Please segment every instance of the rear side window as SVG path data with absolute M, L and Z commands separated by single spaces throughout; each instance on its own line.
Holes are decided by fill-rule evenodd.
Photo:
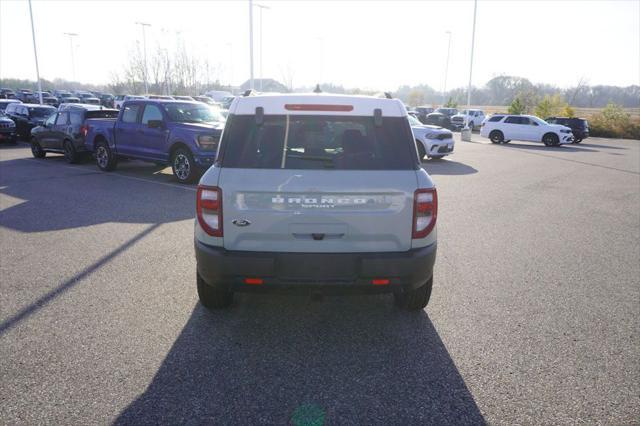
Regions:
M 69 113 L 67 112 L 59 112 L 56 121 L 55 125 L 67 125 L 69 116 Z
M 129 105 L 125 107 L 123 113 L 122 117 L 122 121 L 126 123 L 136 123 L 137 121 L 138 114 L 140 107 L 140 105 L 135 104 L 133 105 Z
M 70 113 L 70 121 L 71 125 L 82 125 L 83 121 L 83 115 L 81 111 L 74 111 Z
M 522 120 L 522 117 L 516 116 L 510 116 L 506 118 L 504 122 L 510 124 L 528 124 L 528 120 Z
M 492 122 L 498 122 L 502 120 L 504 116 L 493 116 L 487 121 Z
M 394 170 L 416 169 L 417 164 L 415 147 L 410 127 L 405 117 L 382 117 L 382 125 L 376 127 L 373 117 L 353 116 L 326 116 L 292 115 L 288 117 L 281 115 L 264 116 L 264 122 L 258 126 L 254 115 L 233 115 L 228 119 L 221 144 L 221 163 L 223 167 L 238 168 L 281 169 Z

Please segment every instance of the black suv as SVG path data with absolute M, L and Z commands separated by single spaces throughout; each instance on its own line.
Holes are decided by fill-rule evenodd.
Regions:
M 16 127 L 14 121 L 5 115 L 4 112 L 0 111 L 0 142 L 4 142 L 15 143 L 16 141 Z
M 6 88 L 0 88 L 0 99 L 14 99 L 16 98 L 16 94 L 12 89 Z
M 20 103 L 10 103 L 5 110 L 6 115 L 14 121 L 16 125 L 17 136 L 28 140 L 32 128 L 43 124 L 48 117 L 57 111 L 54 107 L 36 104 Z
M 118 110 L 105 108 L 98 105 L 72 104 L 62 104 L 57 113 L 53 115 L 41 126 L 34 128 L 31 133 L 32 152 L 35 158 L 42 158 L 49 152 L 64 153 L 66 159 L 70 164 L 78 161 L 85 150 L 84 141 L 88 130 L 85 124 L 86 119 L 101 118 L 117 118 Z
M 574 138 L 573 143 L 579 143 L 583 140 L 589 137 L 589 131 L 588 120 L 581 118 L 557 117 L 550 117 L 544 120 L 550 124 L 559 124 L 571 128 Z

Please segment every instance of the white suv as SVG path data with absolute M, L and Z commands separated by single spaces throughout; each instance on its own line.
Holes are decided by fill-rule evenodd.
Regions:
M 493 144 L 507 143 L 514 139 L 518 140 L 536 142 L 542 142 L 547 146 L 557 146 L 561 144 L 568 144 L 573 142 L 573 135 L 571 129 L 565 126 L 554 124 L 550 124 L 537 117 L 528 115 L 494 114 L 482 123 L 480 136 L 489 138 Z
M 441 127 L 430 125 L 423 125 L 418 119 L 411 115 L 407 116 L 415 138 L 420 161 L 426 156 L 431 159 L 440 159 L 452 153 L 455 145 L 452 132 Z
M 469 110 L 464 110 L 459 113 L 455 115 L 451 118 L 451 122 L 454 128 L 459 129 L 463 128 L 465 123 L 465 117 L 468 117 L 468 122 L 469 126 L 472 130 L 480 127 L 485 118 L 485 113 L 481 110 L 471 109 Z
M 431 178 L 420 165 L 405 106 L 398 100 L 359 96 L 298 94 L 237 97 L 231 105 L 215 163 L 202 177 L 197 190 L 195 236 L 198 293 L 201 303 L 209 309 L 228 307 L 232 302 L 234 292 L 282 288 L 307 292 L 343 291 L 392 292 L 400 306 L 413 310 L 424 309 L 430 298 L 436 252 L 437 193 Z

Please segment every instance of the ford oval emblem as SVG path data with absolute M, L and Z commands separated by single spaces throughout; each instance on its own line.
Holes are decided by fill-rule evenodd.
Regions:
M 235 225 L 241 227 L 249 226 L 251 223 L 250 221 L 243 219 L 235 219 L 231 222 Z

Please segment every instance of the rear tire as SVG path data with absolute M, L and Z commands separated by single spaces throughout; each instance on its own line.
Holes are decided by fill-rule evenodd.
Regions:
M 197 272 L 197 289 L 200 302 L 204 307 L 210 310 L 226 308 L 232 304 L 233 300 L 233 292 L 223 290 L 213 285 L 207 284 Z
M 182 148 L 177 148 L 174 152 L 171 158 L 171 164 L 173 173 L 179 183 L 191 183 L 196 179 L 197 171 L 195 161 L 192 153 L 188 149 Z
M 490 132 L 489 137 L 492 143 L 497 144 L 503 143 L 504 141 L 504 136 L 502 132 L 498 130 L 494 130 Z
M 77 162 L 78 160 L 78 155 L 74 146 L 72 142 L 67 140 L 66 139 L 63 143 L 64 153 L 65 158 L 68 163 L 73 164 Z
M 96 143 L 95 153 L 97 166 L 104 171 L 112 171 L 116 168 L 117 164 L 117 157 L 113 153 L 106 142 L 102 140 Z
M 558 136 L 553 133 L 548 133 L 543 136 L 542 142 L 546 145 L 544 146 L 555 146 L 559 145 L 559 140 Z
M 418 150 L 419 160 L 422 162 L 426 154 L 426 153 L 425 149 L 423 145 L 420 141 L 416 140 L 417 150 Z
M 427 306 L 431 296 L 433 281 L 433 276 L 423 285 L 417 288 L 408 290 L 402 290 L 394 293 L 394 297 L 396 305 L 401 308 L 409 311 L 422 310 Z
M 37 140 L 33 139 L 31 142 L 31 149 L 33 157 L 41 159 L 41 158 L 45 158 L 46 154 L 46 153 L 43 149 L 40 144 Z

